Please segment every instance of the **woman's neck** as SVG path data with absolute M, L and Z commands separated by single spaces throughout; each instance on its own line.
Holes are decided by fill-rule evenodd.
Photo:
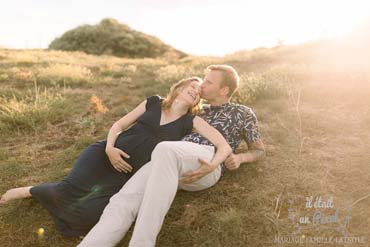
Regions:
M 184 102 L 180 100 L 175 99 L 172 103 L 168 110 L 167 110 L 170 115 L 175 116 L 180 116 L 184 115 L 188 112 L 189 106 L 189 105 Z

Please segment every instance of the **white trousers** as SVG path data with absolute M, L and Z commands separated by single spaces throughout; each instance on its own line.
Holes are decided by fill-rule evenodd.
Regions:
M 210 187 L 217 183 L 221 175 L 221 166 L 217 167 L 214 171 L 197 181 L 191 184 L 179 184 L 179 180 L 184 173 L 192 170 L 196 170 L 200 165 L 198 159 L 200 158 L 210 162 L 214 155 L 214 147 L 182 141 L 176 142 L 162 142 L 157 145 L 152 154 L 151 161 L 142 167 L 123 187 L 120 191 L 111 198 L 109 203 L 104 210 L 99 222 L 90 231 L 85 237 L 78 247 L 103 247 L 114 246 L 119 243 L 126 233 L 137 216 L 135 227 L 130 243 L 130 247 L 143 246 L 155 246 L 156 238 L 162 226 L 164 218 L 168 211 L 172 203 L 178 189 L 183 189 L 189 191 L 199 191 Z

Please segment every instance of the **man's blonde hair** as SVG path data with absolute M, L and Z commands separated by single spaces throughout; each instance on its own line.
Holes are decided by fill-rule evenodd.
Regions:
M 206 71 L 221 71 L 222 73 L 222 77 L 221 86 L 227 86 L 229 89 L 228 97 L 230 98 L 237 89 L 239 86 L 239 80 L 240 80 L 239 76 L 237 72 L 232 66 L 223 64 L 224 65 L 211 65 L 207 67 Z

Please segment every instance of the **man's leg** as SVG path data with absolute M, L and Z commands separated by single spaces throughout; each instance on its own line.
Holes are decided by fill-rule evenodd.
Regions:
M 147 180 L 149 176 L 152 167 L 151 162 L 149 162 L 138 170 L 122 188 L 119 192 L 112 196 L 97 224 L 93 227 L 78 246 L 79 247 L 103 247 L 114 246 L 119 243 L 129 229 L 137 214 L 141 203 Z
M 167 213 L 176 194 L 178 187 L 181 175 L 191 170 L 196 170 L 200 165 L 197 159 L 201 158 L 207 161 L 211 160 L 214 154 L 214 148 L 209 146 L 200 145 L 188 142 L 180 141 L 176 142 L 162 142 L 157 145 L 152 154 L 151 162 L 152 168 L 145 190 L 144 195 L 136 222 L 132 238 L 130 242 L 130 246 L 155 246 L 156 238 L 162 225 L 164 218 Z M 217 182 L 220 176 L 221 169 L 219 166 L 216 170 L 199 180 L 189 185 L 181 186 L 182 188 L 193 191 L 209 188 Z

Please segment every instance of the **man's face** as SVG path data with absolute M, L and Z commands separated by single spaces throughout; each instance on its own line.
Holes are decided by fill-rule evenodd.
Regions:
M 204 78 L 204 82 L 201 85 L 201 98 L 206 99 L 204 100 L 212 101 L 220 96 L 221 85 L 222 77 L 222 71 L 213 70 L 208 72 L 207 73 Z

